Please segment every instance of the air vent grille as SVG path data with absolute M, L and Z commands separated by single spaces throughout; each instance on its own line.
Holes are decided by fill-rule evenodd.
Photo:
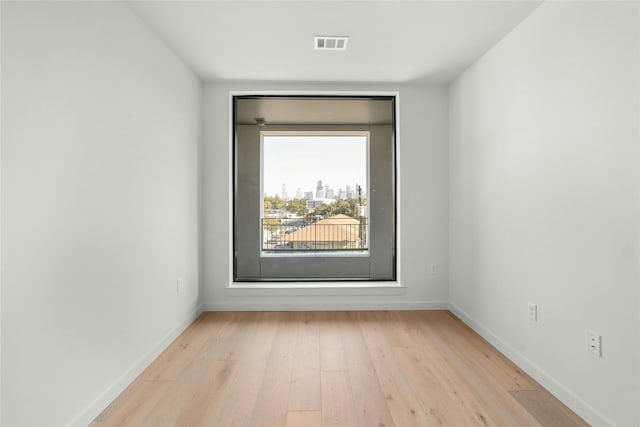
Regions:
M 348 41 L 348 36 L 315 36 L 314 39 L 314 49 L 319 50 L 346 50 Z

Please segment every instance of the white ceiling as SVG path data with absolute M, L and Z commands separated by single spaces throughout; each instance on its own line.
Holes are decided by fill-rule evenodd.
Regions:
M 145 1 L 129 2 L 137 14 L 205 81 L 226 80 L 332 82 L 414 82 L 447 83 L 490 48 L 534 10 L 542 1 L 505 0 L 501 1 L 317 1 Z M 312 38 L 317 35 L 346 35 L 350 36 L 347 51 L 315 51 Z

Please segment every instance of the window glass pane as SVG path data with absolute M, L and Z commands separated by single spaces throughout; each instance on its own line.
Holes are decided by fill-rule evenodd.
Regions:
M 368 137 L 364 135 L 335 136 L 331 135 L 314 136 L 302 135 L 293 136 L 265 135 L 263 139 L 262 196 L 262 251 L 297 252 L 340 251 L 367 251 L 368 224 Z

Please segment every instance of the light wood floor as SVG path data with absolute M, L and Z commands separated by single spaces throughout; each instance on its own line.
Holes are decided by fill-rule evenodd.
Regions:
M 203 314 L 92 423 L 93 427 L 116 425 L 149 426 L 347 426 L 381 427 L 402 426 L 580 426 L 588 425 L 448 311 L 382 312 L 209 312 Z

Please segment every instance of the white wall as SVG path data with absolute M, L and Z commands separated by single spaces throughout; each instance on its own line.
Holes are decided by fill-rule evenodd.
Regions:
M 244 83 L 225 82 L 208 84 L 205 91 L 205 122 L 203 198 L 203 242 L 204 305 L 205 309 L 296 309 L 423 308 L 446 307 L 448 298 L 448 203 L 447 92 L 445 87 L 405 86 L 399 85 L 346 85 L 287 83 Z M 401 292 L 393 289 L 372 291 L 354 290 L 263 290 L 227 289 L 230 279 L 230 187 L 231 183 L 229 126 L 230 122 L 229 91 L 399 91 L 400 103 L 399 155 L 400 219 L 401 282 L 405 287 Z M 431 275 L 429 265 L 434 263 L 440 266 L 437 275 Z
M 192 317 L 198 306 L 197 159 L 199 124 L 200 83 L 127 7 L 115 2 L 2 2 L 2 426 L 60 426 L 75 422 L 85 426 L 145 364 L 154 353 Z M 177 277 L 184 278 L 181 293 L 175 292 Z
M 639 117 L 640 46 L 639 41 L 640 4 L 636 2 L 546 2 L 450 86 L 450 205 L 451 211 L 450 298 L 453 309 L 591 423 L 640 426 L 638 409 L 640 380 L 639 369 L 639 224 L 640 164 Z M 586 351 L 585 328 L 590 328 L 603 335 L 603 358 L 598 358 Z M 532 322 L 527 319 L 527 301 L 538 303 L 539 322 Z

